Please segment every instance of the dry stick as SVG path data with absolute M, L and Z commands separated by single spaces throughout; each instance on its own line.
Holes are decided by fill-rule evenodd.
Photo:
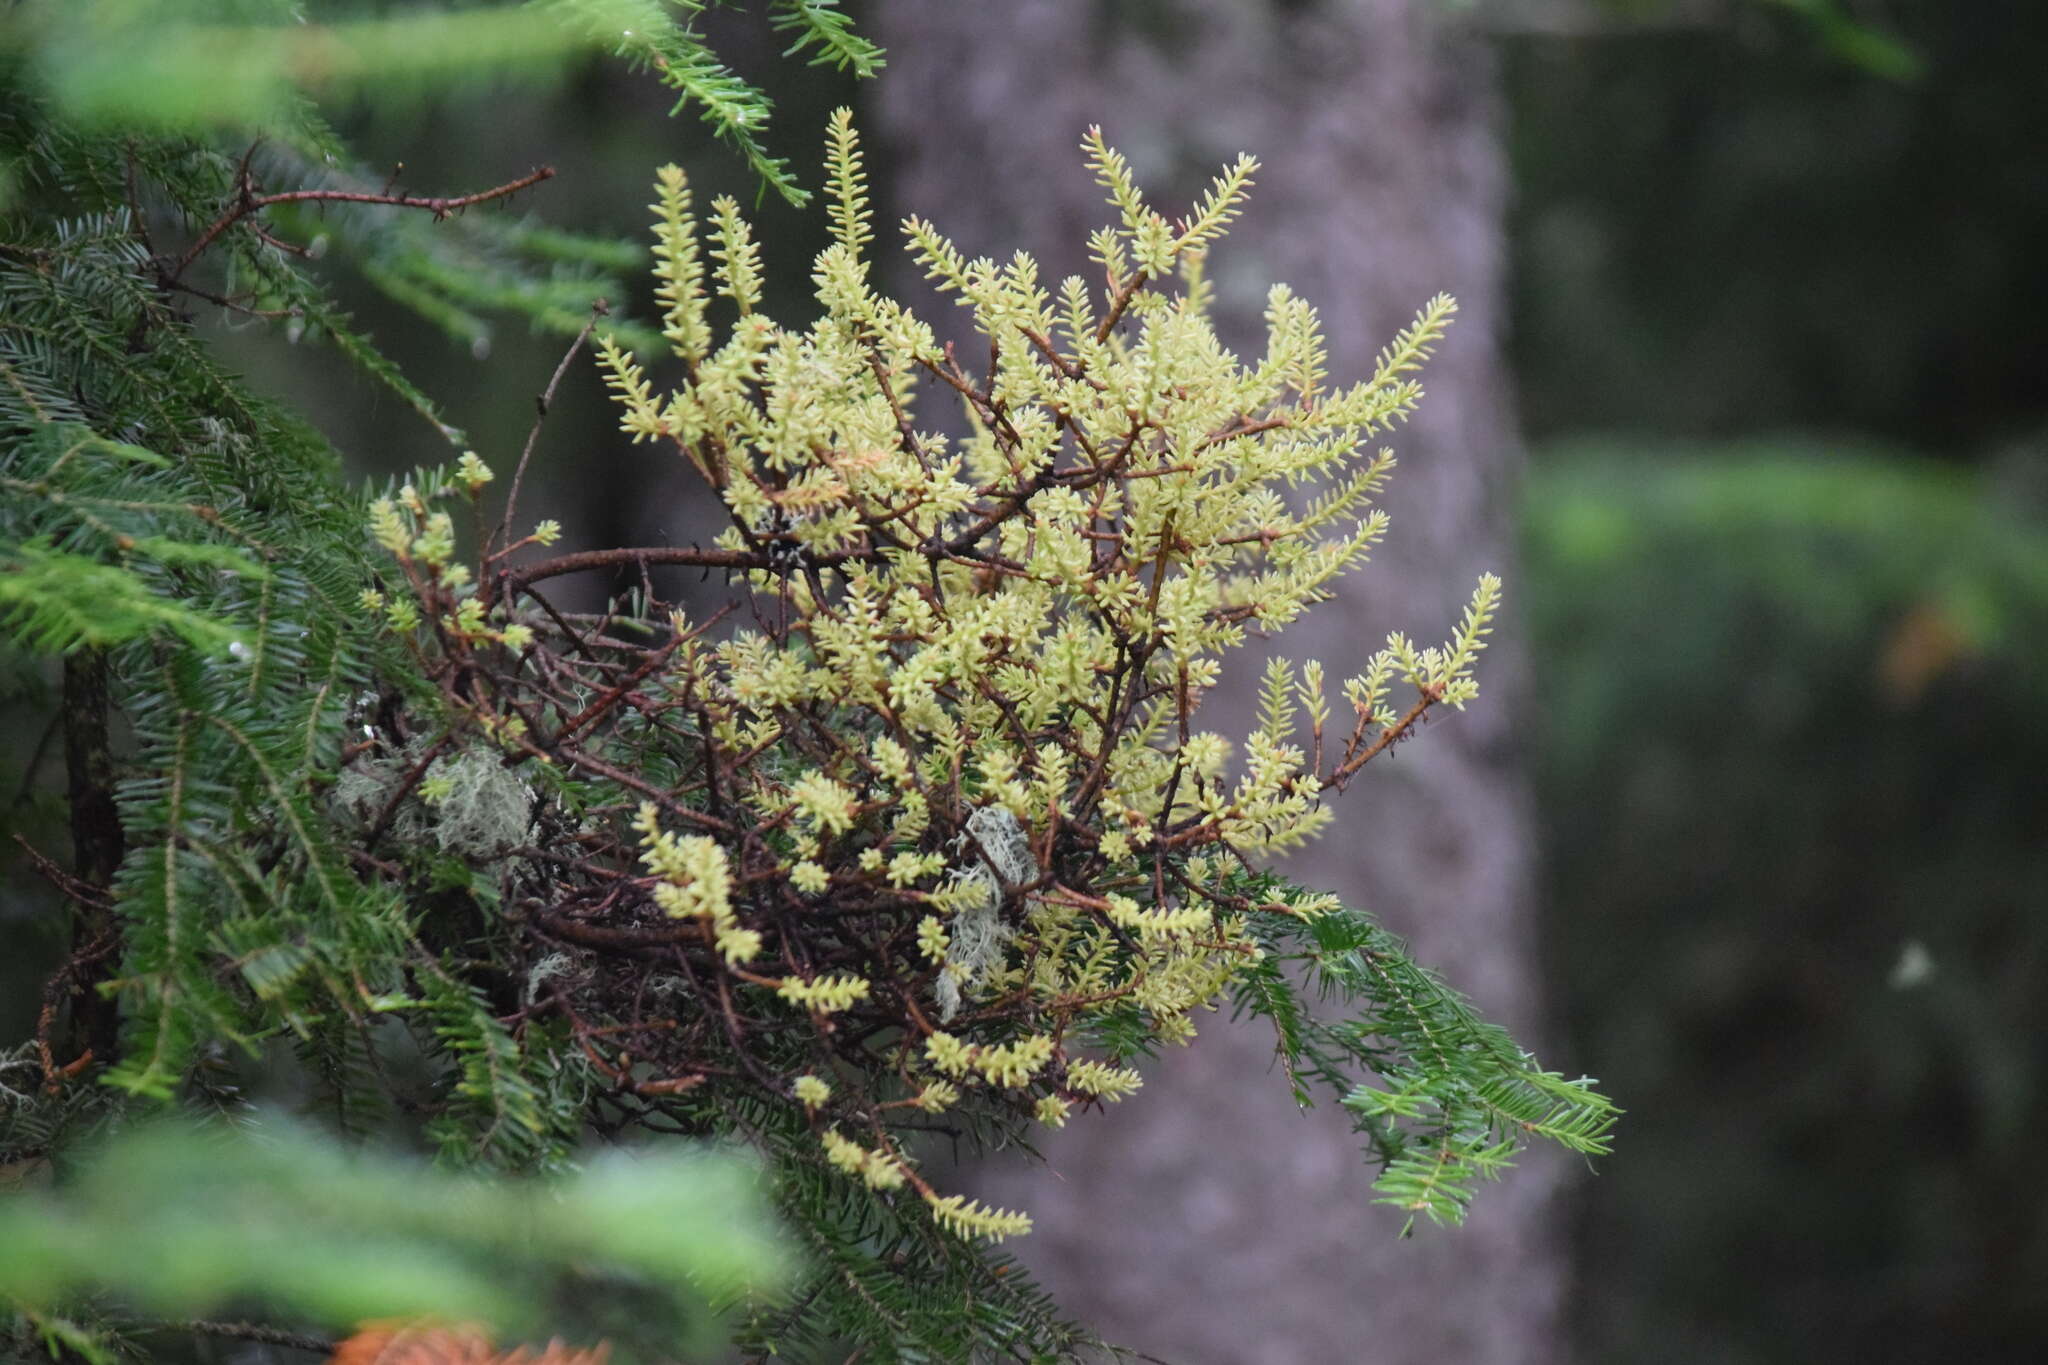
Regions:
M 67 898 L 90 908 L 104 910 L 111 908 L 112 898 L 108 891 L 77 878 L 28 842 L 19 832 L 13 834 L 14 841 L 22 848 L 39 873 Z
M 1101 732 L 1101 747 L 1094 765 L 1072 803 L 1076 817 L 1087 817 L 1107 777 L 1107 766 L 1115 746 L 1111 726 L 1120 723 L 1118 714 L 1121 687 L 1132 659 L 1128 639 L 1119 637 L 1117 641 L 1117 656 L 1111 672 L 1109 698 L 1103 715 L 1098 722 Z
M 541 606 L 562 632 L 564 636 L 584 658 L 594 665 L 602 666 L 589 645 L 564 616 L 549 600 L 529 587 L 524 592 Z M 503 600 L 509 603 L 511 599 L 508 593 Z M 601 636 L 598 643 L 604 643 Z
M 54 1095 L 61 1090 L 61 1082 L 73 1078 L 94 1061 L 95 1053 L 93 1046 L 86 1046 L 72 1062 L 59 1067 L 55 1059 L 53 1040 L 58 1012 L 68 985 L 82 970 L 107 956 L 119 943 L 118 936 L 110 930 L 102 939 L 74 951 L 44 983 L 36 1031 L 37 1056 L 43 1075 L 45 1092 Z
M 74 1077 L 95 1059 L 95 1048 L 88 1044 L 74 1061 L 61 1067 L 55 1062 L 53 1041 L 57 1012 L 69 986 L 87 969 L 110 955 L 119 945 L 119 935 L 109 926 L 98 939 L 77 946 L 44 983 L 36 1033 L 37 1052 L 46 1090 L 55 1094 L 60 1081 Z M 72 876 L 17 834 L 13 836 L 39 870 L 64 895 L 91 912 L 104 915 L 111 911 L 111 900 L 105 892 Z
M 574 358 L 588 340 L 599 320 L 609 314 L 608 300 L 600 298 L 593 301 L 592 314 L 562 357 L 544 390 L 536 398 L 537 413 L 527 437 L 511 483 L 501 522 L 486 546 L 485 562 L 491 560 L 490 547 L 509 534 L 526 471 L 537 442 L 541 427 L 550 410 L 559 386 Z
M 1054 342 L 1044 333 L 1020 324 L 1019 331 L 1039 349 L 1062 375 L 1070 379 L 1085 379 L 1096 391 L 1102 391 L 1107 387 L 1102 381 L 1087 377 L 1085 364 L 1069 360 L 1060 354 Z
M 228 311 L 250 317 L 271 321 L 302 316 L 302 310 L 297 306 L 279 309 L 258 309 L 237 301 L 233 298 L 217 294 L 175 279 L 167 279 L 164 283 L 165 288 L 188 294 Z
M 669 547 L 625 548 L 579 552 L 533 563 L 502 578 L 507 599 L 537 582 L 567 574 L 624 567 L 675 566 L 741 571 L 774 569 L 771 557 L 760 551 Z M 1113 465 L 1104 469 L 1040 474 L 1019 487 L 992 492 L 1006 504 L 987 513 L 941 545 L 942 554 L 959 557 L 996 528 L 1019 514 L 1032 495 L 1057 484 L 1078 489 L 1089 487 L 1115 472 Z M 880 562 L 882 551 L 871 548 L 834 552 L 809 558 L 806 566 L 822 570 L 859 562 Z
M 264 243 L 282 252 L 297 256 L 303 259 L 312 259 L 314 255 L 312 248 L 284 241 L 274 236 L 259 225 L 251 224 L 251 231 Z
M 871 343 L 866 349 L 866 358 L 871 372 L 895 419 L 902 447 L 913 455 L 928 476 L 932 471 L 921 444 L 916 437 L 913 425 L 901 404 L 888 378 L 887 370 Z
M 245 155 L 238 181 L 240 188 L 236 203 L 204 231 L 180 257 L 166 277 L 175 282 L 207 248 L 231 227 L 250 215 L 277 204 L 309 202 L 340 202 L 420 209 L 429 212 L 437 221 L 467 207 L 507 197 L 553 177 L 556 173 L 552 166 L 543 166 L 518 179 L 483 191 L 455 197 L 423 197 L 340 190 L 297 190 L 268 195 L 256 194 L 248 170 L 249 157 Z
M 1190 706 L 1189 677 L 1184 657 L 1179 663 L 1177 680 L 1178 746 L 1153 832 L 1154 904 L 1163 907 L 1165 903 L 1165 838 L 1179 784 L 1185 768 L 1189 736 Z

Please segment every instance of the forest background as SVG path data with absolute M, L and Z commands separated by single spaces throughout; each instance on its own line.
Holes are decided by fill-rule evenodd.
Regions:
M 2038 64 L 2048 49 L 2048 16 L 2024 0 L 1848 6 L 1863 42 L 1788 4 L 1501 4 L 1442 8 L 1441 23 L 1477 28 L 1498 66 L 1511 194 L 1504 345 L 1529 452 L 1513 586 L 1530 634 L 1528 733 L 1542 876 L 1539 931 L 1553 1064 L 1597 1075 L 1630 1111 L 1621 1155 L 1569 1186 L 1573 1356 L 1590 1361 L 2013 1358 L 2048 1337 L 2048 1190 L 2029 1146 L 2048 1106 L 2047 930 L 2039 913 L 2048 882 L 2048 385 L 2038 322 L 2048 304 L 2048 154 Z M 490 183 L 547 162 L 559 180 L 524 202 L 551 224 L 632 239 L 640 233 L 649 167 L 680 159 L 703 193 L 754 194 L 747 167 L 668 111 L 666 93 L 595 57 L 551 87 L 383 95 L 343 114 L 354 145 L 428 191 Z M 349 306 L 482 452 L 517 451 L 562 342 L 505 323 L 451 337 L 347 279 Z M 565 380 L 531 501 L 601 544 L 695 535 L 659 485 L 635 486 L 594 371 Z M 217 341 L 245 373 L 311 414 L 365 477 L 437 459 L 411 414 L 320 351 L 279 346 L 273 330 L 220 327 Z M 778 100 L 770 146 L 807 166 L 827 109 L 885 98 L 884 88 L 779 61 L 775 36 L 742 14 L 707 16 L 721 52 Z M 54 940 L 0 965 L 5 1035 L 23 1034 Z M 767 196 L 756 215 L 770 260 L 808 260 L 821 225 Z M 12 944 L 46 914 L 30 878 L 8 863 L 0 926 Z M 1300 224 L 1269 216 L 1239 230 L 1236 248 L 1255 256 Z M 1134 23 L 1171 33 L 1175 5 L 1155 3 Z M 6 770 L 23 772 L 33 735 L 11 734 Z M 1221 106 L 1273 97 L 1250 85 L 1218 94 Z M 1286 144 L 1247 148 L 1281 163 Z M 917 204 L 944 227 L 947 204 Z

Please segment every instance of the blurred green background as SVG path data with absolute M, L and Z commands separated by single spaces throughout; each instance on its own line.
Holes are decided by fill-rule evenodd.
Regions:
M 1919 79 L 1889 80 L 1808 40 L 1766 6 L 1736 7 L 1719 22 L 1586 37 L 1528 35 L 1506 42 L 1516 186 L 1513 368 L 1534 450 L 1523 525 L 1539 688 L 1538 801 L 1547 871 L 1546 952 L 1572 1062 L 1600 1076 L 1631 1110 L 1618 1158 L 1580 1188 L 1575 1324 L 1584 1361 L 2038 1360 L 2048 1354 L 2048 1185 L 2031 1150 L 2048 1104 L 2048 453 L 2048 278 L 2037 245 L 2048 238 L 2048 6 L 1992 1 L 1868 6 L 1917 58 Z
M 1537 702 L 1532 745 L 1544 839 L 1547 956 L 1560 1064 L 1598 1076 L 1629 1110 L 1616 1157 L 1575 1191 L 1577 1357 L 1588 1362 L 2021 1361 L 2048 1357 L 2048 1180 L 2030 1149 L 2048 1108 L 2048 342 L 2048 81 L 2048 7 L 2035 0 L 1907 0 L 1842 8 L 1896 36 L 1910 62 L 1862 61 L 1787 3 L 1503 4 L 1478 7 L 1499 29 L 1515 182 L 1511 359 L 1531 450 L 1518 590 L 1533 625 Z M 343 131 L 420 193 L 457 193 L 553 163 L 557 180 L 522 202 L 552 225 L 640 239 L 653 165 L 681 160 L 701 194 L 755 199 L 746 167 L 668 111 L 669 94 L 594 57 L 545 88 L 475 81 L 455 95 L 380 95 L 341 110 Z M 442 336 L 368 288 L 343 282 L 352 308 L 494 465 L 510 468 L 562 343 L 509 323 L 485 338 Z M 526 499 L 587 544 L 695 537 L 652 455 L 638 480 L 591 369 L 575 368 L 549 421 Z M 259 384 L 305 407 L 365 474 L 397 472 L 446 453 L 411 412 L 318 348 L 276 346 L 274 332 L 220 327 L 220 341 Z M 709 15 L 719 51 L 777 98 L 771 144 L 808 169 L 827 109 L 873 96 L 846 77 L 778 60 L 776 38 L 742 14 Z M 792 290 L 767 311 L 798 318 L 822 221 L 767 197 L 753 210 L 772 274 Z M 4 1022 L 19 1033 L 33 1013 L 32 952 L 8 969 Z M 35 736 L 8 737 L 15 773 Z

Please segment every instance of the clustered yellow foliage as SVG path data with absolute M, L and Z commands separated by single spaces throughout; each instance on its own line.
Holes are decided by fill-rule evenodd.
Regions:
M 1100 287 L 1073 276 L 1048 289 L 1030 257 L 968 260 L 928 222 L 902 225 L 913 257 L 988 339 L 988 370 L 970 374 L 913 312 L 874 287 L 865 176 L 849 115 L 832 118 L 827 163 L 834 240 L 813 267 L 820 318 L 797 329 L 764 316 L 760 253 L 729 198 L 700 225 L 682 172 L 663 168 L 654 205 L 658 294 L 679 374 L 662 388 L 611 339 L 599 350 L 627 434 L 676 452 L 731 516 L 714 549 L 634 554 L 743 574 L 758 603 L 751 625 L 719 634 L 681 619 L 631 682 L 656 694 L 688 738 L 683 780 L 637 791 L 638 886 L 665 915 L 699 924 L 714 975 L 802 1010 L 816 1039 L 784 1098 L 804 1108 L 827 1160 L 885 1194 L 908 1181 L 946 1227 L 995 1238 L 1027 1230 L 1028 1219 L 931 1191 L 887 1138 L 893 1112 L 945 1110 L 969 1091 L 1046 1124 L 1138 1088 L 1136 1072 L 1071 1054 L 1089 1020 L 1133 1009 L 1157 1037 L 1180 1042 L 1257 953 L 1248 916 L 1317 914 L 1326 897 L 1260 902 L 1230 889 L 1246 859 L 1300 845 L 1332 820 L 1324 800 L 1433 707 L 1466 703 L 1500 586 L 1488 575 L 1448 643 L 1422 650 L 1398 634 L 1337 687 L 1348 719 L 1336 729 L 1321 665 L 1270 664 L 1257 725 L 1238 740 L 1194 724 L 1231 651 L 1300 617 L 1387 532 L 1387 514 L 1371 504 L 1396 463 L 1376 442 L 1422 397 L 1414 376 L 1456 311 L 1449 297 L 1431 299 L 1360 383 L 1333 385 L 1315 310 L 1281 285 L 1267 295 L 1265 353 L 1241 360 L 1217 338 L 1203 263 L 1245 200 L 1257 163 L 1240 157 L 1185 219 L 1172 222 L 1144 203 L 1125 161 L 1091 129 L 1084 150 L 1120 221 L 1090 238 Z M 446 517 L 400 500 L 373 509 L 373 533 L 423 586 L 461 594 Z M 464 699 L 491 735 L 588 777 L 622 781 L 580 742 L 583 714 L 544 734 L 544 710 Z M 442 630 L 462 645 L 524 647 L 479 606 L 442 611 Z M 548 575 L 599 565 L 571 555 L 493 581 L 497 613 Z M 959 437 L 922 423 L 917 404 L 931 392 L 966 415 Z M 847 1019 L 863 1024 L 865 1075 L 850 1058 Z M 472 497 L 491 475 L 479 462 L 458 472 Z M 841 1136 L 840 1126 L 866 1127 L 875 1147 Z

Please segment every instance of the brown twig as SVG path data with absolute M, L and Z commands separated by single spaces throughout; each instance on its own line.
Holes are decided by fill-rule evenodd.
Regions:
M 111 1058 L 111 1049 L 104 1038 L 94 1038 L 89 1028 L 80 1053 L 72 1062 L 61 1066 L 55 1060 L 55 1034 L 59 1010 L 68 992 L 76 1001 L 93 983 L 89 970 L 110 956 L 120 945 L 120 938 L 112 923 L 112 902 L 110 894 L 69 874 L 17 833 L 14 837 L 40 873 L 84 910 L 88 921 L 103 925 L 98 937 L 89 942 L 80 942 L 44 983 L 36 1031 L 37 1052 L 46 1090 L 55 1091 L 61 1082 L 75 1077 L 97 1058 Z
M 1141 269 L 1136 271 L 1114 297 L 1109 311 L 1098 325 L 1094 339 L 1098 343 L 1102 342 L 1121 319 L 1135 296 L 1149 280 L 1148 272 Z
M 1322 789 L 1341 789 L 1369 761 L 1407 736 L 1432 706 L 1442 699 L 1441 689 L 1427 689 L 1395 725 L 1385 728 L 1371 745 L 1341 763 L 1322 779 Z
M 75 877 L 31 844 L 20 833 L 14 833 L 13 839 L 23 850 L 39 873 L 67 898 L 91 909 L 104 911 L 111 909 L 112 899 L 107 891 Z
M 592 314 L 563 355 L 544 390 L 536 398 L 536 416 L 528 434 L 510 486 L 501 522 L 486 546 L 485 561 L 491 560 L 490 547 L 509 534 L 525 475 L 543 423 L 552 406 L 558 389 L 575 357 L 589 338 L 600 319 L 609 315 L 609 301 L 599 298 L 592 302 Z
M 576 552 L 529 564 L 503 577 L 503 598 L 508 601 L 532 584 L 552 578 L 576 573 L 632 567 L 667 566 L 692 567 L 739 571 L 771 568 L 771 561 L 766 553 L 692 547 L 638 547 Z
M 430 213 L 436 221 L 475 205 L 505 198 L 552 178 L 556 173 L 552 166 L 543 166 L 516 180 L 471 194 L 446 197 L 426 197 L 334 189 L 289 191 L 266 195 L 257 193 L 248 166 L 255 147 L 253 143 L 242 163 L 235 202 L 194 241 L 165 274 L 167 282 L 176 282 L 198 257 L 224 233 L 249 216 L 282 203 L 338 202 L 418 209 Z

